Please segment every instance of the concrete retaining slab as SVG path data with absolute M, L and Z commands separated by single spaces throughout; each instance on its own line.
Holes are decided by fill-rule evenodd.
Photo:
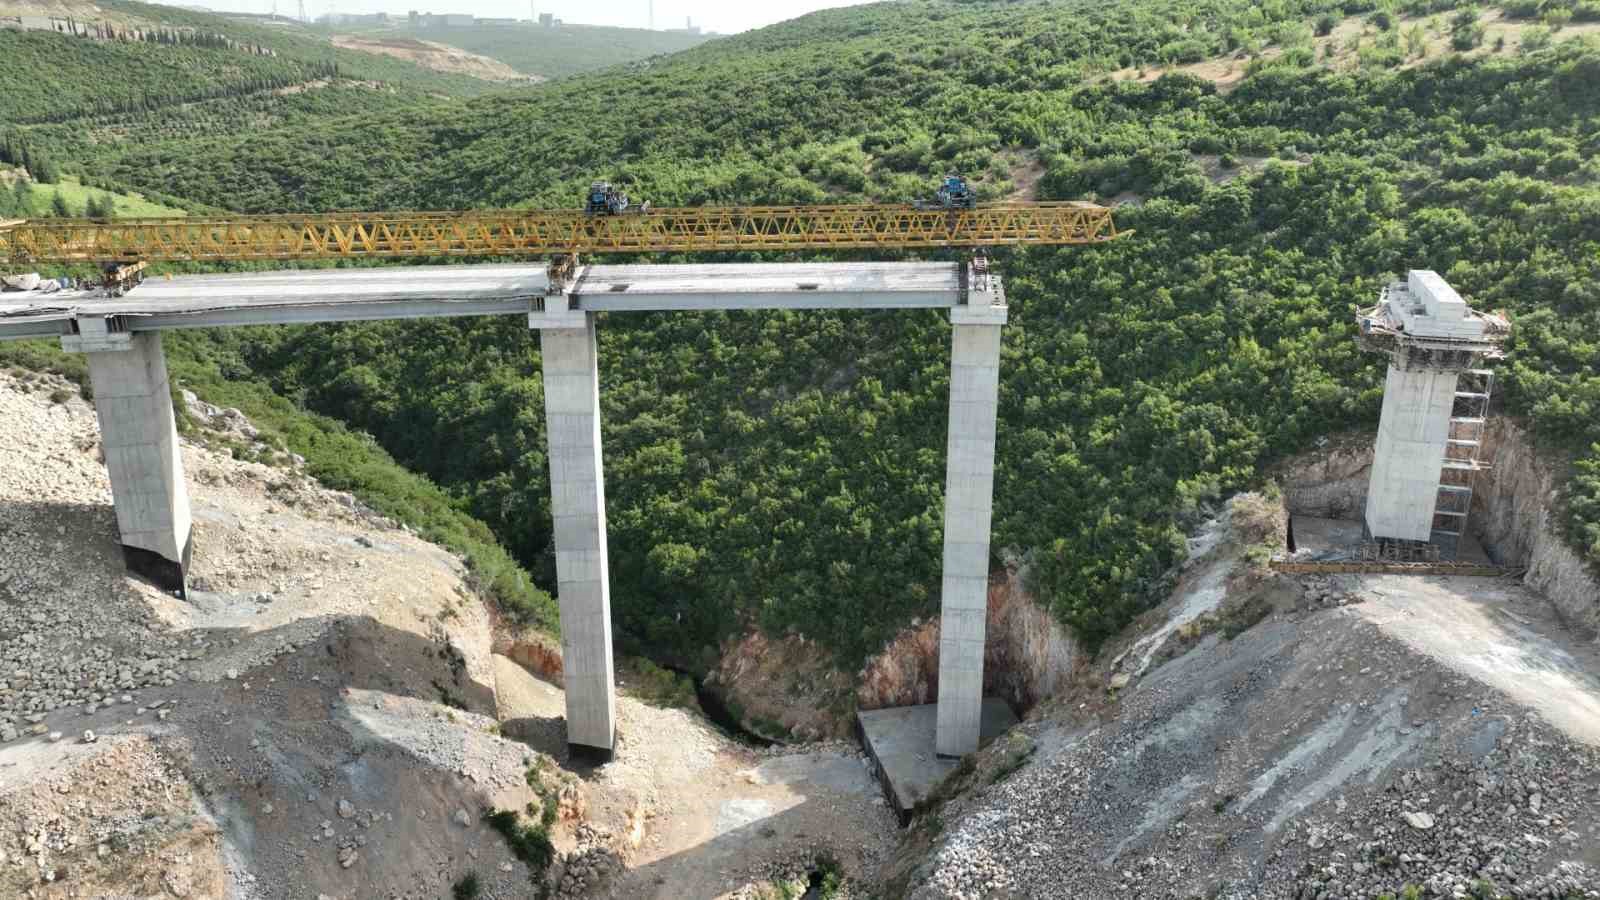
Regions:
M 858 712 L 857 717 L 863 743 L 875 765 L 887 797 L 903 825 L 907 823 L 913 810 L 958 764 L 958 760 L 942 757 L 934 752 L 937 711 L 936 703 L 913 706 Z M 999 698 L 989 697 L 982 700 L 980 723 L 980 746 L 1003 734 L 1019 721 L 1007 702 Z

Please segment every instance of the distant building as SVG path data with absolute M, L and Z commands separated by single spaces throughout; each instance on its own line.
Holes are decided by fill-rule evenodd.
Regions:
M 549 28 L 553 28 L 556 24 L 556 20 L 552 13 L 543 13 L 538 16 L 539 23 L 542 27 Z
M 520 24 L 518 19 L 514 18 L 477 18 L 475 24 L 487 26 L 515 26 Z
M 372 26 L 387 25 L 391 22 L 388 14 L 382 12 L 370 14 L 349 14 L 336 12 L 324 14 L 316 19 L 317 23 L 329 26 Z

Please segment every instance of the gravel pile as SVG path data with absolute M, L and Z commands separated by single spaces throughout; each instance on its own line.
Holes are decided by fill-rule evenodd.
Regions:
M 0 376 L 0 461 L 0 630 L 0 744 L 51 731 L 45 720 L 56 711 L 74 710 L 86 716 L 121 705 L 128 716 L 148 692 L 171 687 L 183 680 L 190 665 L 213 650 L 207 635 L 178 635 L 151 613 L 142 587 L 108 573 L 107 563 L 121 563 L 114 545 L 103 545 L 85 554 L 79 538 L 84 529 L 115 533 L 115 521 L 98 451 L 98 431 L 74 385 L 53 376 L 36 376 L 24 381 Z M 72 603 L 59 602 L 63 595 L 81 599 Z

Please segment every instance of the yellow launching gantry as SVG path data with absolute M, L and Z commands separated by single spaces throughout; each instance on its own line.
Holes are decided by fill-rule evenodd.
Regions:
M 553 257 L 555 275 L 569 271 L 577 254 L 820 250 L 854 248 L 910 249 L 1015 245 L 1070 245 L 1103 243 L 1120 237 L 1109 208 L 1086 202 L 984 204 L 970 208 L 921 208 L 917 205 L 869 205 L 648 208 L 608 216 L 585 210 L 492 210 L 449 212 L 374 212 L 108 220 L 54 219 L 0 222 L 0 264 L 93 263 L 107 266 L 109 286 L 129 286 L 146 263 L 162 261 L 244 261 L 430 257 Z

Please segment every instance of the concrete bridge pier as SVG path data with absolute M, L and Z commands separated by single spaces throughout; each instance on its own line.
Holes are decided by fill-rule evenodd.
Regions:
M 530 314 L 530 326 L 540 330 L 564 673 L 568 744 L 608 757 L 613 749 L 615 734 L 614 674 L 610 609 L 604 482 L 601 455 L 599 388 L 595 315 L 571 308 L 567 299 L 557 296 L 545 300 L 551 309 Z
M 191 518 L 168 377 L 160 333 L 109 332 L 105 317 L 78 318 L 78 334 L 62 337 L 62 347 L 68 351 L 86 353 L 105 460 L 110 477 L 120 539 L 127 567 L 165 589 L 184 596 L 192 546 Z
M 952 360 L 948 426 L 939 671 L 935 740 L 939 756 L 960 757 L 979 749 L 983 700 L 983 677 L 1001 332 L 1008 315 L 999 277 L 989 277 L 987 290 L 972 290 L 967 304 L 952 307 Z

